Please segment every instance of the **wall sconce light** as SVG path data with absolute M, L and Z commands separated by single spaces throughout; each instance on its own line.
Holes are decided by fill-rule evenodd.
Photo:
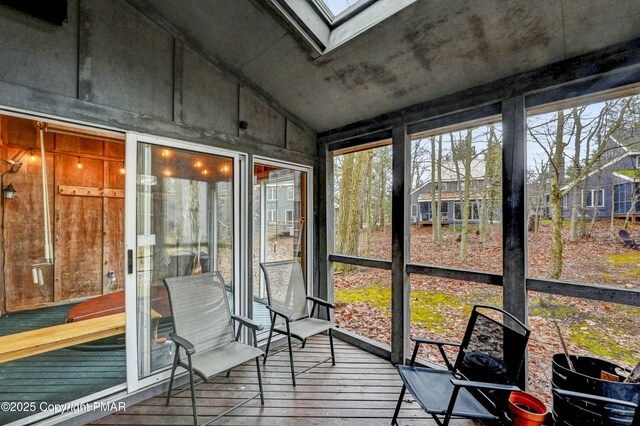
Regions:
M 5 186 L 2 190 L 3 198 L 8 200 L 13 199 L 15 194 L 17 191 L 16 190 L 11 183 L 9 185 Z
M 30 151 L 30 158 L 31 162 L 34 162 L 35 160 L 35 156 L 33 148 L 31 148 Z
M 124 165 L 125 164 L 122 164 L 119 170 L 120 174 L 124 175 L 126 171 Z
M 206 169 L 205 168 L 202 172 L 202 175 L 207 176 L 209 173 L 210 172 Z
M 77 157 L 77 167 L 78 169 L 82 169 L 83 167 L 83 165 L 81 161 L 80 157 Z
M 166 148 L 163 148 L 161 152 L 161 156 L 164 158 L 166 158 L 170 157 L 170 150 Z
M 202 166 L 202 162 L 199 160 L 198 160 L 194 163 L 194 167 L 197 168 L 201 168 Z
M 169 168 L 163 170 L 163 175 L 167 177 L 171 177 L 172 176 L 172 172 Z

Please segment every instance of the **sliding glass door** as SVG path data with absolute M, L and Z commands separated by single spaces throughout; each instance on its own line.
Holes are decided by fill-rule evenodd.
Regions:
M 171 313 L 163 280 L 171 277 L 219 271 L 227 285 L 230 306 L 233 312 L 237 269 L 236 265 L 237 227 L 235 217 L 237 202 L 237 156 L 190 150 L 198 147 L 179 143 L 169 144 L 164 141 L 138 139 L 136 147 L 136 165 L 135 200 L 136 246 L 133 254 L 136 272 L 135 297 L 137 333 L 138 378 L 144 378 L 171 367 L 175 346 L 168 338 L 172 328 Z
M 254 243 L 253 258 L 253 319 L 264 325 L 263 334 L 268 332 L 270 324 L 269 315 L 266 308 L 267 296 L 264 277 L 260 269 L 259 263 L 283 260 L 297 260 L 301 265 L 308 285 L 309 281 L 308 274 L 310 263 L 308 257 L 308 250 L 310 237 L 308 211 L 310 211 L 309 186 L 311 169 L 273 161 L 265 160 L 254 161 L 253 180 L 253 239 Z

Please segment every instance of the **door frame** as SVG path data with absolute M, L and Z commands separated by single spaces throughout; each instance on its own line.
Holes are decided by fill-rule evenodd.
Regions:
M 0 115 L 3 115 L 37 121 L 45 121 L 49 123 L 77 127 L 81 129 L 106 131 L 107 132 L 119 133 L 125 136 L 125 151 L 127 131 L 121 128 L 105 125 L 97 124 L 85 121 L 19 108 L 0 105 Z M 40 412 L 14 421 L 6 425 L 19 425 L 35 423 L 46 425 L 52 425 L 60 423 L 64 419 L 75 417 L 77 414 L 72 411 L 69 411 L 58 414 L 49 412 Z M 116 385 L 88 395 L 69 401 L 64 405 L 71 406 L 80 406 L 80 404 L 88 404 L 117 394 L 124 393 L 127 389 L 127 383 L 123 382 Z M 3 303 L 0 307 L 0 312 L 5 312 Z M 52 302 L 49 306 L 59 305 L 60 303 Z M 126 262 L 123 255 L 122 263 Z M 124 363 L 129 363 L 127 359 Z
M 127 263 L 125 269 L 125 301 L 126 325 L 127 391 L 131 393 L 170 378 L 170 366 L 148 376 L 140 378 L 138 372 L 138 363 L 144 361 L 139 358 L 138 341 L 137 295 L 137 263 L 135 259 L 137 251 L 137 236 L 136 232 L 137 222 L 137 159 L 138 143 L 144 143 L 159 146 L 190 151 L 194 153 L 209 154 L 227 157 L 233 159 L 233 205 L 234 209 L 233 222 L 233 266 L 234 292 L 234 309 L 242 315 L 244 311 L 242 297 L 246 298 L 246 292 L 241 290 L 242 282 L 248 282 L 242 279 L 241 253 L 246 244 L 243 244 L 243 232 L 242 205 L 247 203 L 242 199 L 243 173 L 242 167 L 246 167 L 246 155 L 238 152 L 216 147 L 175 139 L 159 137 L 137 132 L 126 132 L 125 163 L 127 167 L 127 173 L 125 177 L 125 258 L 131 252 L 133 257 L 131 267 Z M 179 373 L 183 371 L 180 367 Z
M 314 211 L 313 196 L 313 167 L 256 155 L 253 158 L 252 168 L 249 172 L 252 177 L 251 181 L 253 182 L 253 167 L 257 164 L 263 164 L 269 166 L 279 167 L 307 173 L 306 192 L 306 198 L 307 208 L 305 221 L 306 223 L 306 239 L 307 243 L 306 252 L 306 279 L 307 295 L 313 295 L 314 286 L 313 279 L 313 270 L 314 266 L 313 257 L 313 242 Z M 261 230 L 263 229 L 264 217 L 264 212 L 266 215 L 265 204 L 262 198 L 266 198 L 265 190 L 258 194 L 261 199 L 260 209 L 261 211 Z M 264 246 L 261 240 L 258 250 L 264 252 Z M 253 300 L 253 283 L 251 279 L 251 300 Z M 254 186 L 252 183 L 251 188 L 251 196 L 254 197 Z M 260 271 L 258 280 L 262 281 L 262 272 Z M 266 339 L 266 333 L 263 333 L 263 340 Z M 253 252 L 250 252 L 251 257 L 253 260 Z M 262 259 L 262 253 L 258 259 Z

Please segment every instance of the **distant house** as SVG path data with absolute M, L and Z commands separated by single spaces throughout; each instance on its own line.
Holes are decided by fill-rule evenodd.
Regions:
M 562 206 L 562 215 L 566 220 L 571 217 L 572 206 L 577 202 L 581 212 L 591 219 L 595 214 L 600 219 L 615 217 L 625 217 L 636 199 L 636 204 L 631 216 L 634 221 L 640 216 L 640 202 L 637 202 L 640 195 L 640 128 L 633 131 L 618 132 L 615 137 L 611 137 L 607 151 L 601 160 L 602 166 L 591 172 L 578 184 L 577 200 L 572 199 L 575 191 L 571 191 L 563 197 Z
M 463 164 L 459 163 L 457 171 L 453 161 L 443 162 L 441 169 L 441 182 L 429 180 L 411 192 L 411 222 L 416 224 L 423 225 L 431 224 L 433 211 L 431 191 L 433 187 L 436 192 L 441 191 L 441 224 L 458 223 L 462 220 L 461 205 L 464 189 L 464 180 L 465 172 Z M 471 162 L 470 173 L 471 173 L 470 192 L 469 223 L 477 223 L 480 218 L 480 205 L 485 184 L 485 161 L 480 159 L 476 159 Z M 500 214 L 500 205 L 494 202 L 490 213 L 493 218 L 498 218 Z
M 263 211 L 260 214 L 256 211 L 254 226 L 260 227 L 260 218 L 264 217 L 266 227 L 270 234 L 294 235 L 300 226 L 300 215 L 302 198 L 300 190 L 300 182 L 299 178 L 289 170 L 269 171 L 263 178 L 257 180 L 255 184 L 260 186 L 260 190 L 254 192 L 254 202 L 256 206 L 262 206 Z

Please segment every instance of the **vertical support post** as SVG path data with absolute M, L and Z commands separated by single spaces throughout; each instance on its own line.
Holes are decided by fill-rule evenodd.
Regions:
M 409 260 L 410 216 L 410 210 L 408 206 L 410 187 L 410 140 L 407 134 L 406 126 L 393 127 L 392 136 L 392 260 L 392 293 L 391 316 L 392 321 L 391 340 L 391 360 L 393 364 L 404 363 L 409 353 L 409 332 L 410 328 L 409 307 L 410 288 L 406 266 Z
M 246 178 L 246 194 L 243 196 L 246 201 L 246 226 L 245 230 L 246 234 L 244 240 L 247 243 L 245 252 L 246 258 L 246 277 L 248 284 L 246 290 L 248 293 L 247 300 L 248 298 L 246 315 L 250 318 L 254 318 L 253 306 L 254 288 L 254 256 L 253 258 L 254 243 L 254 158 L 252 154 L 248 154 L 246 158 L 246 170 L 244 171 Z M 257 344 L 257 340 L 254 339 L 254 344 Z
M 334 247 L 334 178 L 333 157 L 329 152 L 327 147 L 323 145 L 319 147 L 319 164 L 317 176 L 317 201 L 316 205 L 318 210 L 316 223 L 317 235 L 317 276 L 317 293 L 317 297 L 333 302 L 334 295 L 333 266 L 332 262 L 327 261 L 329 254 L 333 253 Z M 322 310 L 318 315 L 323 318 Z
M 527 273 L 527 232 L 528 214 L 526 192 L 526 117 L 524 97 L 520 96 L 503 101 L 502 106 L 503 145 L 503 208 L 502 212 L 503 220 L 503 307 L 525 324 L 528 324 L 526 279 Z M 527 369 L 525 360 L 522 383 L 518 384 L 524 389 L 526 385 Z
M 266 183 L 264 180 L 259 183 L 260 199 L 260 232 L 259 255 L 259 263 L 264 263 L 266 260 L 266 254 L 268 239 L 268 226 L 266 202 L 266 194 L 267 190 Z M 260 299 L 266 299 L 266 295 L 265 278 L 261 270 L 259 273 L 259 295 Z

